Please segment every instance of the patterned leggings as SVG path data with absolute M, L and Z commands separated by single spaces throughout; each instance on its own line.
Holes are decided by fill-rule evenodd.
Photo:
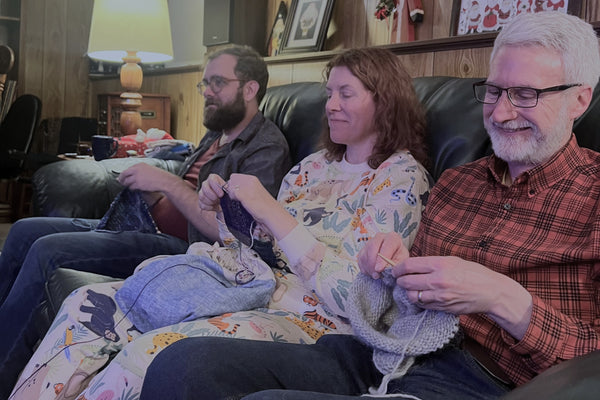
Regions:
M 167 346 L 185 337 L 211 336 L 312 344 L 323 334 L 336 333 L 351 333 L 350 326 L 327 314 L 320 304 L 304 301 L 311 296 L 296 275 L 277 272 L 277 287 L 268 308 L 220 315 L 215 317 L 177 324 L 148 332 L 144 334 L 140 333 L 114 301 L 114 295 L 123 282 L 114 282 L 90 285 L 75 290 L 65 301 L 47 334 L 34 355 L 23 371 L 10 399 L 44 399 L 131 400 L 139 398 L 143 380 L 147 367 L 156 355 Z

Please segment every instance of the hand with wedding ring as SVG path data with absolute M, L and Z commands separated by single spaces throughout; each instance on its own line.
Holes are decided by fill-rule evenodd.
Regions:
M 494 271 L 478 263 L 451 256 L 428 256 L 426 257 L 412 257 L 393 267 L 392 274 L 397 277 L 397 284 L 406 289 L 409 299 L 423 308 L 443 311 L 458 315 L 483 313 L 487 315 L 519 341 L 524 335 L 530 322 L 533 304 L 532 296 L 522 285 L 505 275 Z
M 409 300 L 423 308 L 445 311 L 457 315 L 479 313 L 484 313 L 517 338 L 523 335 L 531 317 L 532 301 L 531 294 L 517 282 L 507 276 L 494 271 L 480 264 L 462 259 L 458 257 L 446 256 L 410 257 L 398 233 L 379 233 L 367 243 L 358 256 L 358 263 L 362 272 L 377 279 L 385 268 L 390 267 L 398 285 L 406 289 Z

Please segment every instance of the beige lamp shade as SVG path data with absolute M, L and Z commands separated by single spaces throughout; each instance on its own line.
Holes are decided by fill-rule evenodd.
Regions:
M 153 63 L 169 61 L 173 59 L 172 43 L 167 0 L 94 0 L 94 4 L 88 48 L 88 54 L 91 58 L 105 61 L 122 62 L 129 52 L 135 53 L 142 63 Z

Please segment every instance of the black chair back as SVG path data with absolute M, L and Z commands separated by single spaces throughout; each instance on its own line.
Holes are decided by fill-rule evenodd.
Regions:
M 10 179 L 16 177 L 23 171 L 25 163 L 25 159 L 31 147 L 33 137 L 40 119 L 41 111 L 41 101 L 37 96 L 26 94 L 17 98 L 11 106 L 6 116 L 0 125 L 0 178 Z

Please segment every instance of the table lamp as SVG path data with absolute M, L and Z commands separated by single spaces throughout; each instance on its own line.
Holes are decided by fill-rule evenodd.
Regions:
M 167 0 L 94 0 L 88 50 L 89 57 L 98 60 L 112 62 L 124 62 L 120 72 L 120 81 L 124 91 L 120 96 L 122 109 L 120 120 L 120 130 L 122 135 L 136 134 L 137 129 L 141 127 L 141 116 L 138 109 L 141 105 L 142 96 L 138 92 L 141 88 L 143 77 L 142 69 L 138 63 L 159 63 L 169 61 L 173 59 L 172 43 Z

